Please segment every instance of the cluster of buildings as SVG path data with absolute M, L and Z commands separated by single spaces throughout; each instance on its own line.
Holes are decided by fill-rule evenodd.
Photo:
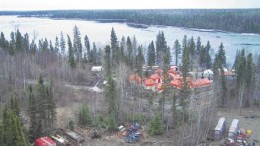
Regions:
M 136 74 L 130 74 L 129 76 L 129 80 L 131 83 L 139 85 L 145 88 L 145 89 L 149 89 L 155 92 L 162 92 L 163 90 L 164 83 L 162 82 L 164 81 L 163 76 L 163 70 L 161 69 L 157 66 L 152 66 L 154 67 L 151 67 L 149 71 L 150 71 L 151 75 L 148 76 L 150 77 L 142 78 Z M 202 74 L 198 75 L 198 73 L 197 73 L 195 78 L 195 72 L 193 76 L 192 74 L 194 73 L 189 73 L 189 77 L 186 78 L 187 84 L 188 84 L 188 88 L 201 88 L 209 86 L 212 84 L 212 80 L 209 79 L 212 78 L 213 74 L 213 72 L 209 70 L 207 70 L 202 73 Z M 179 72 L 179 67 L 175 66 L 170 66 L 167 72 L 170 78 L 169 85 L 178 89 L 181 89 L 182 87 L 183 82 L 183 78 L 180 71 Z M 143 69 L 147 71 L 147 68 L 143 68 Z

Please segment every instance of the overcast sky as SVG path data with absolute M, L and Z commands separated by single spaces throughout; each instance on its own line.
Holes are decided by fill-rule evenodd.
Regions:
M 71 9 L 163 9 L 161 8 L 170 9 L 179 8 L 183 9 L 184 8 L 260 8 L 260 0 L 0 0 L 0 11 L 3 10 L 48 10 Z

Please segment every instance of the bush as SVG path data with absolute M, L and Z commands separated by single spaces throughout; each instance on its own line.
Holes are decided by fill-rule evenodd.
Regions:
M 151 135 L 159 135 L 163 134 L 163 129 L 164 129 L 160 118 L 158 114 L 157 114 L 151 122 L 148 129 L 148 133 Z

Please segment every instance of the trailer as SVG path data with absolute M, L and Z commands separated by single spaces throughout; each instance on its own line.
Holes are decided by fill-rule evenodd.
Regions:
M 214 140 L 220 140 L 225 136 L 226 130 L 226 121 L 224 117 L 220 117 L 222 118 L 219 118 L 219 120 L 214 130 Z
M 233 120 L 229 129 L 228 136 L 228 138 L 233 140 L 236 141 L 239 131 L 239 120 L 237 119 L 233 119 Z

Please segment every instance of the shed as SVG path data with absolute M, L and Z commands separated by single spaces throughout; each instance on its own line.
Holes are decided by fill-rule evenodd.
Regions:
M 93 66 L 91 70 L 93 72 L 101 72 L 103 70 L 102 66 Z

